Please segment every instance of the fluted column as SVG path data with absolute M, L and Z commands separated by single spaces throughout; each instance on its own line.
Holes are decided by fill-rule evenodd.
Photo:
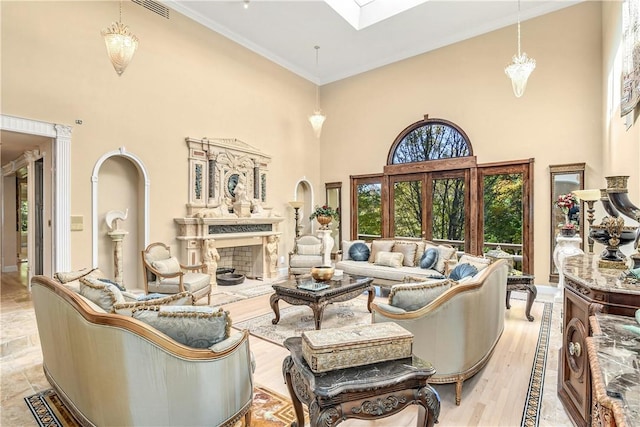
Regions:
M 71 137 L 72 129 L 70 126 L 55 124 L 56 138 L 54 146 L 54 161 L 55 179 L 54 188 L 55 208 L 53 214 L 55 227 L 53 231 L 54 245 L 53 243 L 54 257 L 54 271 L 69 271 L 71 268 L 71 250 L 70 245 L 71 215 L 70 204 L 71 182 L 70 170 L 71 154 Z

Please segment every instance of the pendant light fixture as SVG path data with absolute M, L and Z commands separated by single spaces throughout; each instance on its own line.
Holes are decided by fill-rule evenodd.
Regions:
M 315 134 L 317 138 L 320 138 L 321 133 L 323 124 L 326 119 L 326 117 L 322 112 L 319 106 L 319 87 L 320 86 L 316 85 L 316 104 L 315 109 L 313 115 L 309 116 L 309 120 L 311 124 Z M 316 51 L 316 69 L 318 66 L 318 59 L 319 51 L 320 47 L 316 45 L 314 48 Z
M 120 8 L 119 21 L 111 24 L 111 26 L 101 31 L 101 33 L 104 38 L 109 58 L 118 76 L 121 76 L 129 64 L 138 46 L 138 38 L 130 32 L 129 28 L 122 23 L 122 1 L 120 1 Z
M 532 58 L 527 57 L 527 53 L 521 52 L 520 13 L 520 0 L 518 0 L 517 40 L 518 46 L 517 55 L 514 55 L 512 59 L 513 63 L 505 68 L 505 73 L 508 75 L 512 82 L 512 86 L 515 96 L 519 98 L 522 96 L 526 88 L 528 78 L 536 66 L 536 61 Z

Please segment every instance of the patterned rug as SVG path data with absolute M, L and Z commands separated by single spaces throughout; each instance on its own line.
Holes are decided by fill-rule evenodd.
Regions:
M 251 427 L 280 427 L 289 426 L 295 419 L 295 414 L 290 399 L 262 386 L 254 386 L 254 398 L 252 408 L 252 418 Z M 25 402 L 34 416 L 37 423 L 40 427 L 76 427 L 81 425 L 73 417 L 53 389 L 49 389 L 25 398 Z M 243 419 L 233 427 L 246 427 Z
M 211 306 L 219 306 L 224 305 L 273 292 L 273 288 L 271 286 L 272 280 L 266 280 L 262 281 L 258 280 L 246 279 L 242 284 L 230 286 L 217 286 L 213 289 L 211 297 Z M 206 300 L 203 299 L 199 301 L 204 301 L 206 304 Z
M 545 373 L 549 344 L 553 305 L 551 302 L 545 303 L 535 355 L 522 419 L 521 423 L 521 427 L 538 427 L 541 406 Z
M 248 329 L 250 334 L 282 346 L 285 339 L 294 336 L 301 336 L 302 332 L 316 329 L 312 310 L 307 306 L 290 306 L 280 309 L 280 319 L 277 325 L 272 324 L 275 315 L 272 311 L 266 314 L 240 322 L 234 323 L 232 327 L 239 330 Z M 371 323 L 371 314 L 367 309 L 367 299 L 357 298 L 347 301 L 329 305 L 325 308 L 321 328 L 335 328 L 347 325 L 353 326 Z

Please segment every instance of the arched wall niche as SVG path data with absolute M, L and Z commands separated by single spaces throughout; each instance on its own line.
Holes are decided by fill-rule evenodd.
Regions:
M 92 181 L 92 266 L 96 269 L 99 265 L 100 252 L 99 249 L 99 243 L 104 236 L 100 236 L 99 232 L 102 226 L 100 222 L 100 215 L 106 213 L 100 211 L 99 196 L 99 179 L 101 171 L 109 159 L 117 160 L 106 165 L 106 171 L 110 168 L 126 167 L 120 160 L 125 160 L 134 165 L 138 173 L 138 182 L 132 183 L 132 187 L 136 193 L 142 188 L 143 193 L 142 203 L 135 207 L 137 212 L 136 218 L 129 216 L 128 221 L 136 221 L 137 236 L 128 236 L 134 238 L 138 241 L 138 250 L 144 249 L 149 243 L 149 189 L 150 183 L 147 169 L 139 157 L 132 153 L 126 151 L 125 147 L 120 147 L 119 149 L 106 153 L 98 159 L 94 167 L 91 179 Z M 137 260 L 137 250 L 135 254 L 126 254 L 127 259 L 133 257 Z M 129 206 L 114 206 L 113 209 L 124 209 Z M 119 159 L 111 159 L 115 157 Z
M 311 183 L 304 177 L 303 177 L 297 181 L 294 190 L 294 200 L 303 201 L 304 205 L 300 210 L 299 214 L 300 216 L 299 225 L 300 231 L 299 235 L 308 234 L 312 234 L 313 230 L 313 226 L 312 221 L 309 220 L 309 216 L 314 208 L 314 192 Z M 295 230 L 294 235 L 295 237 Z

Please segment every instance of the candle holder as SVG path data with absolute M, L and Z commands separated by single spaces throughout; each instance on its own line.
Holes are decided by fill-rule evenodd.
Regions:
M 290 201 L 289 203 L 292 208 L 294 209 L 295 213 L 295 238 L 297 239 L 299 236 L 299 209 L 303 207 L 304 206 L 304 202 L 300 201 Z
M 593 225 L 595 218 L 594 214 L 595 212 L 594 205 L 595 201 L 600 200 L 601 194 L 599 189 L 589 189 L 585 190 L 577 190 L 572 193 L 580 200 L 586 202 L 587 206 L 587 215 L 586 219 L 589 224 L 590 230 Z M 588 239 L 589 254 L 593 254 L 594 240 L 591 236 L 590 231 L 587 233 Z

